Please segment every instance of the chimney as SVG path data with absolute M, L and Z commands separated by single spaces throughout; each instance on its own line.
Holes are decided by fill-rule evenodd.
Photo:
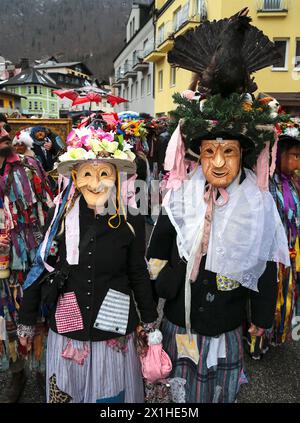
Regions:
M 27 58 L 21 58 L 21 62 L 20 66 L 22 70 L 22 71 L 28 69 L 30 67 L 29 63 L 29 59 Z

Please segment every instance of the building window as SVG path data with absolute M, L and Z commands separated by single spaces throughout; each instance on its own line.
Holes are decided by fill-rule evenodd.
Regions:
M 135 17 L 133 17 L 132 24 L 132 30 L 134 36 L 135 33 Z
M 51 97 L 54 97 L 54 94 L 52 90 L 51 93 Z
M 296 39 L 296 46 L 295 57 L 294 62 L 295 68 L 299 68 L 300 70 L 300 39 Z
M 176 67 L 171 67 L 170 70 L 170 86 L 173 87 L 176 85 Z
M 43 110 L 42 102 L 40 102 L 40 110 Z
M 277 49 L 281 56 L 277 63 L 273 66 L 272 70 L 288 70 L 288 48 L 289 40 L 287 39 L 274 39 L 274 42 Z
M 42 88 L 42 86 L 40 86 L 39 89 L 39 93 L 42 94 L 43 93 Z
M 54 113 L 55 109 L 55 104 L 53 103 L 52 102 L 51 107 L 51 108 Z
M 138 81 L 136 81 L 135 84 L 135 89 L 136 99 L 138 99 Z
M 34 110 L 38 110 L 38 103 L 36 100 L 34 103 Z
M 173 31 L 177 31 L 179 28 L 181 24 L 181 5 L 178 9 L 177 8 L 173 14 Z
M 165 26 L 163 23 L 158 29 L 158 42 L 159 44 L 163 43 L 165 37 L 164 36 L 165 30 Z
M 147 93 L 148 95 L 151 94 L 151 74 L 148 74 L 147 77 Z
M 137 53 L 136 49 L 133 53 L 133 64 L 134 66 L 137 62 Z
M 29 101 L 29 110 L 32 110 L 32 103 L 33 102 Z
M 13 106 L 13 103 L 10 99 L 9 104 L 9 105 L 12 110 Z
M 282 10 L 283 8 L 283 1 L 281 0 L 264 0 L 263 3 L 263 10 Z
M 2 99 L 0 99 L 0 107 L 4 107 L 4 100 Z
M 159 91 L 162 91 L 163 89 L 163 70 L 161 70 L 160 72 L 159 70 L 158 77 L 158 85 Z
M 32 93 L 31 86 L 28 86 L 27 91 L 28 94 L 31 94 Z
M 37 86 L 34 86 L 34 94 L 38 94 Z
M 141 80 L 141 97 L 144 97 L 145 91 L 145 81 L 144 76 Z

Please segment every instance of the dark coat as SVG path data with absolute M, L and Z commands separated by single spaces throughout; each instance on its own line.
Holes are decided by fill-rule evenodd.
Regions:
M 85 329 L 61 334 L 72 339 L 84 341 L 100 341 L 121 336 L 116 333 L 103 331 L 93 327 L 100 307 L 109 289 L 112 289 L 130 296 L 130 306 L 127 330 L 127 334 L 134 331 L 140 320 L 137 313 L 135 302 L 136 302 L 143 322 L 149 323 L 155 321 L 157 317 L 156 307 L 152 297 L 151 286 L 144 256 L 145 250 L 145 226 L 143 216 L 128 214 L 127 219 L 134 229 L 135 237 L 123 218 L 119 229 L 111 229 L 108 225 L 109 216 L 94 216 L 94 212 L 87 207 L 85 200 L 81 197 L 80 204 L 80 241 L 79 250 L 80 256 L 78 265 L 69 266 L 69 275 L 66 283 L 65 292 L 75 292 Z M 35 325 L 41 296 L 41 285 L 37 281 L 24 291 L 24 295 L 19 315 L 19 323 L 26 325 Z M 56 303 L 50 310 L 49 324 L 52 330 L 57 332 L 55 317 Z M 65 262 L 66 252 L 64 236 L 59 246 L 59 255 L 61 263 Z
M 53 170 L 54 165 L 56 156 L 60 150 L 60 148 L 56 141 L 52 139 L 48 138 L 44 140 L 47 142 L 51 141 L 52 143 L 52 148 L 49 150 L 47 150 L 42 146 L 34 142 L 33 146 L 33 150 L 35 154 L 37 159 L 42 163 L 43 169 L 47 172 Z
M 265 272 L 261 277 L 258 284 L 259 293 L 245 288 L 241 286 L 229 291 L 221 291 L 217 289 L 216 274 L 205 269 L 206 256 L 203 256 L 198 277 L 191 287 L 191 326 L 193 330 L 202 335 L 209 336 L 216 336 L 235 329 L 241 325 L 246 315 L 247 302 L 250 298 L 252 323 L 262 328 L 270 328 L 273 322 L 275 310 L 277 287 L 277 270 L 276 263 L 268 262 Z M 176 241 L 176 231 L 165 212 L 160 215 L 152 235 L 147 255 L 148 259 L 153 258 L 168 260 L 167 264 L 161 271 L 157 279 L 154 283 L 154 287 L 159 297 L 165 298 L 164 314 L 169 321 L 181 327 L 185 327 L 185 314 L 184 309 L 186 263 L 179 256 Z

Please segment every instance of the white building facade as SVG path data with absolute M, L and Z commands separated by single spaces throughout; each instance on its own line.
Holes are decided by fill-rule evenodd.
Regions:
M 152 8 L 152 4 L 149 5 L 133 4 L 131 12 L 127 23 L 126 34 L 126 44 L 124 48 L 114 60 L 114 76 L 111 81 L 115 94 L 130 101 L 127 103 L 123 103 L 115 107 L 116 112 L 120 112 L 128 110 L 143 113 L 147 113 L 154 117 L 154 99 L 153 94 L 154 90 L 153 83 L 153 63 L 147 63 L 143 61 L 149 49 L 149 45 L 154 37 L 154 26 L 151 12 Z

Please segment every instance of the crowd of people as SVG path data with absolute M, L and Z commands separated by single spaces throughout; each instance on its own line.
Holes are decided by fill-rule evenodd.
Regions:
M 247 382 L 247 372 L 244 366 L 244 352 L 257 360 L 274 346 L 290 341 L 295 319 L 299 313 L 299 243 L 300 209 L 298 172 L 300 168 L 300 124 L 298 119 L 281 111 L 277 102 L 265 95 L 254 97 L 255 86 L 250 72 L 274 64 L 275 48 L 263 33 L 250 25 L 246 9 L 229 19 L 204 24 L 191 34 L 178 37 L 168 57 L 171 63 L 195 73 L 190 89 L 173 97 L 177 106 L 172 115 L 172 120 L 112 113 L 99 113 L 83 119 L 71 132 L 63 143 L 42 126 L 18 132 L 12 140 L 6 117 L 0 114 L 0 356 L 3 369 L 6 363 L 11 373 L 11 380 L 1 394 L 1 402 L 13 403 L 18 401 L 24 388 L 29 370 L 37 369 L 48 403 L 110 403 L 175 402 L 200 403 L 235 402 L 241 385 Z M 199 49 L 204 41 L 203 30 L 220 34 L 206 54 L 195 57 L 188 53 L 195 44 Z M 154 225 L 151 197 L 153 179 L 160 183 L 160 213 Z M 239 31 L 239 44 L 234 51 L 220 48 L 219 44 L 235 36 Z M 254 32 L 255 45 L 243 50 L 248 31 Z M 146 249 L 146 224 L 155 226 Z M 157 304 L 159 297 L 165 301 L 158 316 Z M 238 56 L 244 50 L 256 52 L 249 57 Z

